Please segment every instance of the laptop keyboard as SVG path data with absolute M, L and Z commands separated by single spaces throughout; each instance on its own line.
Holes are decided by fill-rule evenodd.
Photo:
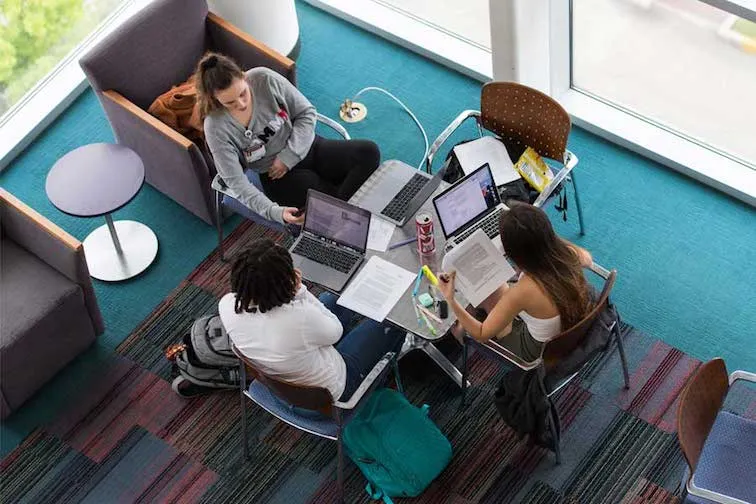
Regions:
M 318 240 L 310 238 L 306 236 L 303 236 L 291 252 L 307 258 L 343 273 L 349 273 L 353 266 L 361 260 L 360 256 L 355 255 L 344 250 L 329 246 Z
M 410 202 L 420 191 L 428 181 L 428 178 L 416 173 L 404 186 L 381 212 L 381 214 L 398 221 L 402 219 L 407 208 Z
M 478 229 L 482 229 L 491 239 L 495 238 L 499 233 L 499 218 L 502 210 L 500 207 L 497 211 L 493 212 L 484 219 L 480 221 L 455 237 L 455 242 L 458 244 L 462 242 Z

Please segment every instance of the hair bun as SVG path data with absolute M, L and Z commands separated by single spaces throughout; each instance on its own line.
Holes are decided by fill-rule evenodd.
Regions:
M 206 56 L 202 63 L 202 66 L 204 70 L 214 67 L 218 62 L 218 58 L 216 54 L 211 54 L 207 56 Z

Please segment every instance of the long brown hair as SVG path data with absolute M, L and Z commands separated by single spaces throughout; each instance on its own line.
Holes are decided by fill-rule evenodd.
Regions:
M 550 222 L 544 211 L 539 208 L 523 203 L 513 202 L 508 211 L 502 213 L 499 224 L 501 240 L 506 254 L 518 267 L 538 282 L 555 304 L 560 314 L 563 330 L 576 325 L 591 309 L 591 298 L 589 286 L 583 274 L 580 260 L 576 251 L 556 235 Z
M 222 106 L 215 97 L 215 93 L 228 88 L 236 78 L 244 78 L 244 73 L 236 63 L 229 57 L 216 53 L 209 52 L 200 61 L 196 70 L 194 79 L 197 92 L 201 119 L 203 119 L 213 111 L 222 107 Z

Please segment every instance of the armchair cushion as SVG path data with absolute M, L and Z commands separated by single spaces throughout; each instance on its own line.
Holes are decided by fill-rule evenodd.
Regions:
M 756 502 L 756 487 L 753 483 L 754 467 L 756 467 L 756 421 L 722 410 L 717 416 L 705 443 L 694 475 L 696 486 L 740 499 L 747 502 Z M 707 503 L 711 501 L 690 495 L 685 502 L 696 503 Z

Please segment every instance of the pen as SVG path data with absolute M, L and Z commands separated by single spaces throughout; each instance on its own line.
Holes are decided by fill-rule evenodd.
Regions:
M 433 325 L 430 322 L 423 311 L 420 311 L 419 313 L 422 319 L 429 330 L 433 336 L 437 336 L 437 332 Z
M 388 247 L 388 250 L 392 250 L 401 246 L 403 246 L 412 243 L 416 241 L 416 236 L 411 237 L 413 238 L 409 238 L 398 242 L 393 244 Z
M 433 320 L 441 324 L 442 320 L 434 314 L 432 312 L 421 305 L 417 305 L 417 308 L 428 317 Z
M 422 271 L 428 279 L 434 286 L 438 284 L 438 280 L 427 265 L 423 265 L 421 269 Z
M 423 272 L 422 267 L 418 272 L 415 282 L 412 294 L 413 298 L 417 296 L 422 278 L 423 274 Z

